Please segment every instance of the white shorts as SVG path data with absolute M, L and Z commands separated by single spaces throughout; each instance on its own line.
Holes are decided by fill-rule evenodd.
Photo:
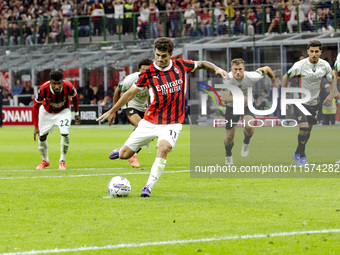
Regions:
M 127 140 L 124 145 L 128 147 L 135 152 L 139 150 L 141 147 L 146 146 L 155 138 L 158 137 L 157 146 L 161 140 L 165 140 L 169 142 L 173 149 L 180 134 L 182 128 L 182 124 L 157 125 L 143 119 L 138 123 L 138 127 L 132 132 L 130 136 Z
M 59 113 L 50 113 L 46 111 L 42 105 L 41 104 L 39 111 L 39 134 L 40 136 L 45 135 L 52 132 L 54 126 L 58 126 L 59 129 L 61 134 L 69 134 L 69 130 L 71 123 L 71 112 L 70 108 L 67 108 L 63 110 Z

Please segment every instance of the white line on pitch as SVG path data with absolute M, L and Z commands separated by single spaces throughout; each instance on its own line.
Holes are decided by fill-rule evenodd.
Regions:
M 149 176 L 150 172 L 148 171 L 144 171 L 146 172 L 136 172 L 118 173 L 114 173 L 96 174 L 89 174 L 71 175 L 53 176 L 35 176 L 29 177 L 25 176 L 17 177 L 1 177 L 0 180 L 7 180 L 26 179 L 32 179 L 51 178 L 65 178 L 72 177 L 70 178 L 77 177 L 85 177 L 98 176 L 117 175 L 131 175 L 148 174 Z M 181 173 L 190 172 L 190 170 L 181 170 L 177 171 L 164 171 L 164 173 Z
M 299 235 L 310 234 L 340 233 L 340 229 L 328 229 L 324 230 L 318 230 L 302 231 L 284 232 L 268 234 L 241 235 L 228 236 L 212 238 L 191 239 L 177 240 L 165 241 L 153 242 L 135 243 L 131 243 L 102 246 L 96 246 L 73 248 L 64 249 L 42 250 L 34 250 L 22 252 L 2 253 L 0 255 L 34 255 L 52 253 L 77 252 L 81 251 L 102 250 L 106 250 L 123 248 L 142 247 L 148 246 L 169 245 L 181 244 L 192 243 L 211 242 L 216 241 L 233 240 L 242 239 L 250 239 L 272 237 L 279 237 Z

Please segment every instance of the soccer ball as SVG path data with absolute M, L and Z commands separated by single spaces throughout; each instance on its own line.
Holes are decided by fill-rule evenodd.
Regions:
M 128 196 L 131 190 L 131 186 L 129 181 L 124 177 L 120 176 L 115 176 L 117 177 L 113 177 L 109 182 L 107 187 L 109 195 L 112 197 L 117 197 Z

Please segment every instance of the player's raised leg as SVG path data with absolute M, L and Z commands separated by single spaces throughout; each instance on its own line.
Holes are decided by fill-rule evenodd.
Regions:
M 119 148 L 114 150 L 110 153 L 109 158 L 113 160 L 114 159 L 119 159 L 117 158 L 124 159 L 128 159 L 132 157 L 135 153 L 135 151 L 134 151 L 127 146 L 125 145 L 121 148 Z
M 244 130 L 244 136 L 243 145 L 241 151 L 241 156 L 243 157 L 247 157 L 249 154 L 249 146 L 250 140 L 254 133 L 254 127 L 251 127 L 248 123 L 255 119 L 254 118 L 254 117 L 250 115 L 245 115 L 244 118 L 245 125 Z
M 133 114 L 130 116 L 128 116 L 129 121 L 133 124 L 136 129 L 138 126 L 138 124 L 142 119 L 141 115 L 140 116 L 137 110 L 137 113 Z M 137 154 L 140 150 L 137 152 L 131 157 L 128 160 L 131 166 L 135 168 L 139 168 L 140 166 L 140 165 L 137 158 Z M 139 113 L 142 114 L 141 112 Z

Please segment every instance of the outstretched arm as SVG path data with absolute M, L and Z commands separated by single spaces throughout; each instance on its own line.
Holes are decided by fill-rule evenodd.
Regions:
M 266 75 L 268 75 L 268 76 L 271 80 L 271 87 L 278 87 L 277 80 L 276 82 L 275 76 L 272 70 L 269 66 L 264 66 L 266 67 L 259 68 L 263 70 Z
M 103 121 L 107 119 L 114 113 L 124 105 L 134 98 L 137 93 L 141 91 L 137 88 L 133 86 L 128 90 L 127 90 L 124 94 L 112 108 L 97 119 L 97 121 Z
M 227 72 L 223 69 L 208 61 L 197 61 L 197 69 L 204 69 L 206 70 L 215 71 L 216 75 L 220 75 L 223 79 L 224 78 L 230 79 L 228 72 Z
M 286 87 L 287 85 L 288 80 L 288 76 L 289 75 L 285 74 L 282 79 L 282 87 Z

